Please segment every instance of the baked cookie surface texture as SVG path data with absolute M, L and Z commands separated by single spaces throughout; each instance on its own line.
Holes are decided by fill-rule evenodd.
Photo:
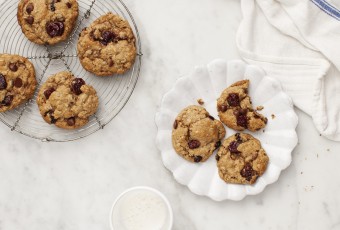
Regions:
M 79 58 L 82 65 L 86 70 L 99 76 L 107 76 L 115 74 L 122 74 L 129 70 L 133 66 L 136 56 L 136 52 L 135 37 L 131 28 L 128 22 L 124 20 L 119 16 L 112 13 L 105 14 L 96 20 L 88 27 L 83 29 L 77 44 Z
M 19 2 L 17 16 L 18 22 L 21 27 L 22 31 L 29 40 L 38 44 L 47 44 L 52 45 L 58 43 L 67 39 L 73 30 L 78 18 L 78 4 L 76 0 L 22 0 Z
M 4 54 L 0 54 L 0 112 L 4 112 L 15 108 L 29 99 L 33 97 L 36 87 L 37 83 L 35 75 L 35 70 L 33 64 L 25 58 L 17 55 Z
M 64 71 L 56 74 L 48 78 L 48 79 L 41 87 L 38 94 L 37 103 L 41 114 L 43 118 L 47 123 L 56 125 L 57 127 L 67 129 L 74 129 L 79 128 L 88 123 L 89 117 L 97 111 L 98 105 L 98 98 L 95 89 L 91 86 L 86 84 L 82 78 L 76 78 L 69 72 Z
M 220 121 L 214 119 L 203 107 L 197 106 L 189 106 L 182 110 L 176 118 L 173 125 L 172 138 L 172 143 L 175 150 L 178 154 L 188 161 L 197 163 L 206 161 L 221 144 L 221 139 L 223 139 L 226 133 L 225 129 L 223 125 Z

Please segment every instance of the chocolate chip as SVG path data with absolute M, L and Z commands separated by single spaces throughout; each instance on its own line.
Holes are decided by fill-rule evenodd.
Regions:
M 230 93 L 227 98 L 228 103 L 230 106 L 234 106 L 235 107 L 240 105 L 240 102 L 239 95 L 235 93 Z
M 116 37 L 114 33 L 110 31 L 103 31 L 102 34 L 102 40 L 100 42 L 104 45 L 106 45 L 114 40 L 115 36 Z
M 194 156 L 194 162 L 198 163 L 202 160 L 202 156 Z
M 74 126 L 75 124 L 75 118 L 73 117 L 69 118 L 67 120 L 67 125 L 70 126 Z
M 29 3 L 26 8 L 26 12 L 29 14 L 32 14 L 30 13 L 34 10 L 34 6 L 33 3 Z
M 11 71 L 16 72 L 18 69 L 18 65 L 17 67 L 16 63 L 10 63 L 9 66 L 8 66 Z
M 237 154 L 241 152 L 239 151 L 238 150 L 239 143 L 238 141 L 234 141 L 230 143 L 228 147 L 228 150 L 232 153 Z
M 177 129 L 178 125 L 178 123 L 176 119 L 173 124 L 173 128 L 176 129 Z
M 190 140 L 188 143 L 190 149 L 195 149 L 199 147 L 200 147 L 200 142 L 197 140 Z
M 221 141 L 219 141 L 215 143 L 215 147 L 216 149 L 220 147 L 221 145 Z
M 109 59 L 108 63 L 110 68 L 111 67 L 114 65 L 114 61 L 113 63 L 112 59 Z
M 248 124 L 248 119 L 246 115 L 240 114 L 241 115 L 237 116 L 237 125 L 242 127 L 247 128 Z
M 246 163 L 246 164 L 243 169 L 242 169 L 240 173 L 242 177 L 246 178 L 246 180 L 250 181 L 252 177 L 254 172 L 252 166 L 248 163 Z
M 209 115 L 209 117 L 208 115 L 209 119 L 214 120 L 216 119 L 214 117 Z
M 228 107 L 224 105 L 222 105 L 218 107 L 218 110 L 222 112 L 223 112 L 227 111 Z
M 34 17 L 32 16 L 28 16 L 30 17 L 25 18 L 25 20 L 28 24 L 32 25 L 34 22 Z
M 13 95 L 6 95 L 1 103 L 1 105 L 6 106 L 10 106 L 13 100 Z
M 56 22 L 48 22 L 46 25 L 46 31 L 49 36 L 53 38 L 54 37 L 63 35 L 64 31 L 64 23 L 59 21 L 54 21 Z
M 15 79 L 13 85 L 17 88 L 21 88 L 23 84 L 22 79 L 18 77 L 18 78 Z
M 7 88 L 7 84 L 6 79 L 4 76 L 5 75 L 0 74 L 0 90 L 3 90 Z
M 247 94 L 248 94 L 248 89 L 244 89 L 244 93 Z
M 66 4 L 68 8 L 71 8 L 72 6 L 72 4 L 68 2 Z
M 46 99 L 50 99 L 49 98 L 54 91 L 55 91 L 55 89 L 51 87 L 52 88 L 48 88 L 48 89 L 44 91 L 44 95 Z
M 84 80 L 80 78 L 75 78 L 71 83 L 71 87 L 72 93 L 73 91 L 76 95 L 80 95 L 82 93 L 81 88 L 82 86 L 86 84 Z
M 216 161 L 219 161 L 220 159 L 220 157 L 217 153 L 215 156 Z

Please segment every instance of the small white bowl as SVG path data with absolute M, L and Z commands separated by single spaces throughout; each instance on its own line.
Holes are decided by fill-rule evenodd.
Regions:
M 138 208 L 150 208 L 150 206 L 144 206 L 148 203 L 144 199 L 160 199 L 158 200 L 154 200 L 159 207 L 164 209 L 165 215 L 163 218 L 164 220 L 163 226 L 158 230 L 171 230 L 173 223 L 173 214 L 171 206 L 167 198 L 159 191 L 153 188 L 141 186 L 133 187 L 124 191 L 123 193 L 118 196 L 113 204 L 110 215 L 110 225 L 112 230 L 124 230 L 129 229 L 121 226 L 129 224 L 130 226 L 137 223 L 128 223 L 123 224 L 124 220 L 128 221 L 128 217 L 132 218 L 134 221 L 138 221 L 138 219 L 148 219 L 146 218 L 139 218 L 134 215 L 138 214 L 145 215 L 146 212 Z M 160 214 L 159 210 L 152 210 L 148 209 L 151 214 Z M 134 201 L 138 201 L 136 200 L 141 199 L 143 200 L 136 205 L 140 207 L 137 207 L 134 205 Z M 138 225 L 138 229 L 142 229 L 139 227 L 142 225 Z M 150 229 L 149 227 L 146 229 Z M 138 213 L 135 212 L 138 211 Z

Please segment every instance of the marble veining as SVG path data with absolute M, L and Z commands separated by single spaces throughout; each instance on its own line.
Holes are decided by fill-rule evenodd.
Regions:
M 4 125 L 0 123 L 0 230 L 32 229 L 37 230 L 77 230 L 98 229 L 109 230 L 109 214 L 112 203 L 118 194 L 127 188 L 139 185 L 151 186 L 164 192 L 174 208 L 174 230 L 204 230 L 251 229 L 340 229 L 340 183 L 339 178 L 340 144 L 325 139 L 316 132 L 310 117 L 298 111 L 300 122 L 298 126 L 299 144 L 294 152 L 292 165 L 282 173 L 279 180 L 266 188 L 264 192 L 256 196 L 250 196 L 239 202 L 215 202 L 207 198 L 194 195 L 185 187 L 176 183 L 171 174 L 162 164 L 161 157 L 155 145 L 156 127 L 154 121 L 154 116 L 159 107 L 162 96 L 172 87 L 177 78 L 186 74 L 196 65 L 203 65 L 216 58 L 231 59 L 239 58 L 235 43 L 235 34 L 241 18 L 239 0 L 142 0 L 126 0 L 125 2 L 134 15 L 141 34 L 143 46 L 143 64 L 139 81 L 133 95 L 124 109 L 105 129 L 79 141 L 66 143 L 43 143 L 12 132 Z

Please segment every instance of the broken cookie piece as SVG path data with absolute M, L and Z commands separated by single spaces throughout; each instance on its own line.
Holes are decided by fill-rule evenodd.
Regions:
M 235 83 L 223 91 L 220 97 L 217 101 L 217 108 L 220 119 L 224 124 L 230 128 L 238 131 L 242 131 L 246 129 L 253 131 L 257 131 L 265 127 L 267 123 L 267 118 L 257 112 L 253 109 L 251 100 L 248 94 L 249 80 L 243 80 Z

